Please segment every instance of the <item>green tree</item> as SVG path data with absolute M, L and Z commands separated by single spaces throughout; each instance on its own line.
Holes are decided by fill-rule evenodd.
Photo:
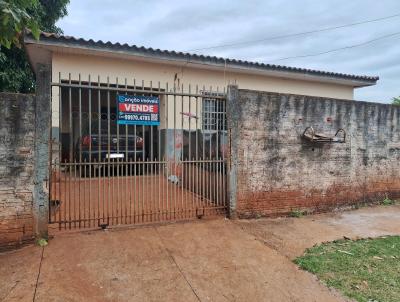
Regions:
M 400 95 L 399 97 L 393 98 L 392 103 L 393 105 L 397 105 L 400 106 Z
M 39 34 L 39 27 L 37 21 L 28 13 L 28 9 L 32 8 L 34 9 L 37 4 L 37 0 L 0 0 L 0 46 L 10 48 L 13 44 L 19 47 L 20 45 L 20 38 L 21 34 L 25 28 L 30 29 L 35 37 L 38 38 Z
M 11 48 L 1 47 L 0 41 L 0 91 L 27 93 L 33 92 L 35 85 L 34 77 L 28 62 L 24 48 L 20 48 L 21 29 L 27 28 L 31 30 L 34 36 L 40 32 L 30 26 L 34 21 L 38 25 L 37 29 L 43 31 L 61 34 L 62 30 L 54 24 L 60 19 L 67 15 L 67 5 L 70 0 L 0 0 L 0 3 L 13 3 L 14 7 L 19 9 L 26 13 L 30 21 L 27 23 L 22 23 L 15 31 L 15 36 L 17 41 L 13 38 Z M 0 23 L 1 30 L 3 30 L 2 23 Z M 1 13 L 1 19 L 4 13 Z

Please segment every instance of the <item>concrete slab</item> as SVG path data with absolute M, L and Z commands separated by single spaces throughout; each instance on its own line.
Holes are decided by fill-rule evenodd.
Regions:
M 400 235 L 400 205 L 392 206 L 377 206 L 367 207 L 352 211 L 347 211 L 306 216 L 301 218 L 283 218 L 269 219 L 239 220 L 235 222 L 248 233 L 252 234 L 268 246 L 276 250 L 281 254 L 286 256 L 292 259 L 303 254 L 305 249 L 319 243 L 341 239 L 345 236 L 352 239 L 390 235 Z
M 184 226 L 174 225 L 158 228 L 160 234 L 167 249 L 183 272 L 199 298 L 199 301 L 342 301 L 342 299 L 322 285 L 310 274 L 300 270 L 292 263 L 275 251 L 267 247 L 253 236 L 242 231 L 240 227 L 228 220 L 219 220 L 206 223 L 199 223 L 185 224 Z
M 197 300 L 161 244 L 158 236 L 153 228 L 138 228 L 138 229 L 118 231 L 99 231 L 59 236 L 53 240 L 45 250 L 41 274 L 36 297 L 36 301 L 190 301 Z
M 28 246 L 18 250 L 0 254 L 0 301 L 31 301 L 33 300 L 42 252 L 42 248 L 34 246 Z
M 341 296 L 320 284 L 314 276 L 297 268 L 289 259 L 301 254 L 306 248 L 323 241 L 333 240 L 344 236 L 359 237 L 400 234 L 400 206 L 366 208 L 355 211 L 296 218 L 267 219 L 234 221 L 221 219 L 153 226 L 59 234 L 43 249 L 33 246 L 0 255 L 0 301 L 33 301 L 61 301 L 344 301 Z M 39 276 L 39 265 L 42 257 L 42 262 Z

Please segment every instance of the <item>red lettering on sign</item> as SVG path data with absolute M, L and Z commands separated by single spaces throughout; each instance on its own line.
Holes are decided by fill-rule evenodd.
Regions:
M 124 103 L 120 103 L 119 106 L 119 111 L 122 112 L 127 112 L 146 113 L 158 113 L 158 105 L 154 105 L 138 104 Z

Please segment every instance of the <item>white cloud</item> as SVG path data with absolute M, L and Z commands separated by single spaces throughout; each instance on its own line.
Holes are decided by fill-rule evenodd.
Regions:
M 117 3 L 113 0 L 71 0 L 68 10 L 69 15 L 57 23 L 67 35 L 90 39 L 133 44 L 172 50 L 188 50 L 216 45 L 261 39 L 268 37 L 305 31 L 367 20 L 400 13 L 400 2 L 396 0 L 355 0 L 351 1 L 345 0 L 316 1 L 312 0 L 291 1 L 277 0 L 264 1 L 260 0 L 238 1 L 196 1 L 160 0 L 140 0 L 134 1 L 122 0 Z M 356 98 L 371 101 L 389 102 L 392 97 L 400 95 L 400 36 L 379 41 L 365 46 L 315 57 L 293 59 L 275 62 L 278 58 L 315 53 L 359 43 L 385 35 L 400 31 L 400 17 L 383 21 L 300 37 L 254 43 L 239 46 L 202 51 L 206 54 L 309 68 L 356 74 L 378 75 L 381 79 L 377 86 L 356 90 Z

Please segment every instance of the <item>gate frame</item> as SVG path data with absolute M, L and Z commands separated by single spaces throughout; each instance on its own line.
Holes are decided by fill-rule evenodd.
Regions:
M 227 105 L 228 106 L 227 94 L 225 92 L 223 97 L 218 95 L 212 98 L 225 99 L 225 113 L 227 124 L 226 123 L 228 153 L 227 153 L 224 160 L 226 164 L 225 168 L 226 182 L 225 193 L 226 195 L 224 209 L 227 217 L 234 217 L 233 213 L 230 209 L 235 209 L 231 205 L 231 196 L 235 196 L 235 194 L 230 194 L 230 188 L 235 189 L 235 185 L 230 185 L 229 179 L 231 160 L 231 153 L 229 133 Z M 81 78 L 79 73 L 79 84 L 71 83 L 71 77 L 68 83 L 62 82 L 60 73 L 59 82 L 48 81 L 49 85 L 50 96 L 53 87 L 63 88 L 64 87 L 84 89 L 96 89 L 116 92 L 121 91 L 136 93 L 148 93 L 153 91 L 151 90 L 144 89 L 142 84 L 142 89 L 138 88 L 118 87 L 118 77 L 117 80 L 117 87 L 112 87 L 108 86 L 106 87 L 94 86 L 90 84 L 90 75 L 89 78 L 89 84 L 85 84 L 81 83 Z M 174 86 L 174 90 L 157 90 L 157 94 L 162 95 L 168 95 L 176 97 L 181 96 L 195 97 L 204 98 L 204 93 L 198 93 L 196 88 L 196 93 L 191 93 L 189 84 L 189 92 L 185 93 L 182 86 L 182 92 L 176 91 Z M 50 192 L 48 192 L 47 199 L 47 207 L 43 210 L 47 214 L 46 231 L 49 224 L 54 223 L 62 223 L 56 221 L 52 222 L 50 216 Z M 47 176 L 46 180 L 50 178 L 49 182 L 53 180 L 49 172 L 53 166 L 52 155 L 52 150 L 46 149 L 51 154 L 47 154 L 49 158 L 48 163 L 50 163 L 49 169 L 47 169 Z M 50 97 L 50 104 L 47 108 L 50 108 L 50 119 L 48 124 L 51 125 L 51 114 L 53 98 Z M 50 182 L 49 190 L 53 189 Z M 49 136 L 50 147 L 51 147 L 51 140 Z M 222 207 L 215 207 L 216 210 Z M 152 82 L 150 82 L 150 86 L 152 87 Z M 52 131 L 48 131 L 49 135 Z M 221 159 L 217 159 L 217 161 L 221 161 Z M 49 130 L 52 129 L 50 125 Z M 41 218 L 45 217 L 44 214 Z M 126 79 L 125 81 L 125 87 L 126 85 Z M 233 176 L 232 179 L 236 179 Z M 62 116 L 59 117 L 61 120 Z

